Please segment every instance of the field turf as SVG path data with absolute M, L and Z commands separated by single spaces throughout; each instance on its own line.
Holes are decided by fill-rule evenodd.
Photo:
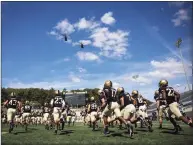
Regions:
M 154 145 L 193 145 L 193 129 L 183 124 L 181 125 L 184 131 L 182 131 L 178 134 L 172 134 L 172 129 L 173 129 L 172 125 L 168 122 L 165 123 L 162 130 L 158 129 L 158 124 L 154 122 L 154 127 L 153 125 L 154 132 L 147 132 L 147 128 L 138 128 L 134 129 L 135 133 L 132 140 L 125 132 L 127 130 L 118 130 L 117 126 L 113 128 L 109 128 L 111 134 L 105 137 L 102 133 L 102 127 L 97 131 L 91 131 L 92 129 L 79 123 L 75 124 L 75 126 L 65 127 L 65 131 L 61 133 L 58 131 L 58 135 L 54 135 L 54 130 L 45 130 L 43 125 L 35 126 L 30 125 L 27 132 L 20 126 L 14 129 L 13 133 L 9 134 L 7 125 L 2 125 L 2 130 L 1 141 L 3 145 L 13 145 L 22 144 L 26 145 L 31 144 L 35 145 L 42 144 L 40 145 L 49 144 L 47 145 L 61 144 L 68 145 L 66 144 L 78 145 L 85 144 L 90 145 L 94 144 L 96 145 L 100 144 L 107 145 L 105 144 L 116 145 L 128 144 L 135 145 L 147 145 L 145 144 Z

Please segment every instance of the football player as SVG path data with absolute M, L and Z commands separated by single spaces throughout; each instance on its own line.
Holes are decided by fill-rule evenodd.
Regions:
M 17 98 L 15 94 L 15 92 L 12 92 L 10 96 L 10 99 L 9 99 L 4 102 L 4 106 L 8 107 L 7 108 L 7 120 L 10 126 L 9 131 L 10 134 L 12 130 L 13 132 L 14 124 L 14 119 L 17 111 L 21 111 L 21 103 Z
M 104 135 L 109 134 L 108 127 L 108 122 L 107 120 L 111 113 L 114 111 L 115 114 L 117 119 L 122 122 L 127 126 L 128 130 L 129 133 L 130 131 L 130 125 L 126 122 L 128 121 L 125 121 L 121 115 L 120 108 L 120 107 L 117 101 L 118 101 L 116 97 L 116 90 L 111 86 L 113 85 L 111 81 L 110 80 L 106 80 L 108 81 L 105 81 L 102 96 L 99 98 L 102 98 L 102 104 L 106 104 L 105 110 L 104 108 L 102 115 L 103 113 L 104 129 Z
M 134 105 L 133 104 L 134 99 L 129 96 L 127 96 L 125 92 L 123 87 L 119 87 L 117 90 L 117 97 L 119 98 L 119 102 L 120 106 L 121 114 L 123 117 L 127 122 L 130 126 L 131 130 L 130 131 L 130 136 L 134 135 L 133 134 L 133 127 L 131 123 L 132 122 L 136 121 L 135 120 L 135 117 L 136 109 Z
M 96 123 L 96 122 L 98 119 L 98 113 L 99 109 L 98 111 L 98 106 L 95 101 L 94 97 L 91 97 L 90 100 L 91 101 L 89 105 L 88 106 L 88 113 L 90 113 L 91 123 L 92 123 L 93 131 L 95 131 Z
M 131 93 L 134 94 L 136 101 L 136 105 L 138 109 L 137 113 L 138 115 L 138 119 L 142 120 L 141 121 L 141 128 L 144 123 L 147 127 L 148 126 L 149 131 L 151 132 L 153 131 L 152 128 L 152 124 L 149 118 L 148 119 L 147 110 L 147 100 L 143 98 L 141 94 L 139 94 L 137 90 L 135 90 Z
M 167 118 L 166 111 L 165 107 L 166 109 L 166 100 L 161 96 L 163 95 L 160 95 L 158 90 L 156 90 L 154 96 L 155 101 L 156 99 L 157 109 L 159 117 L 159 122 L 160 126 L 159 127 L 161 130 L 162 126 L 163 115 L 164 113 L 166 118 Z
M 23 111 L 22 118 L 22 122 L 24 126 L 25 124 L 25 131 L 27 131 L 27 128 L 29 124 L 30 120 L 31 113 L 32 107 L 29 102 L 27 99 L 23 107 L 22 108 L 22 113 Z
M 49 121 L 48 120 L 50 112 L 49 105 L 47 102 L 45 102 L 43 108 L 43 122 L 45 126 L 45 129 L 49 130 Z
M 60 91 L 58 90 L 55 91 L 55 95 L 54 97 L 51 101 L 50 104 L 52 108 L 53 106 L 53 115 L 55 127 L 55 134 L 57 134 L 59 128 L 60 122 L 60 118 L 62 111 L 63 110 L 65 106 L 65 102 L 61 95 L 60 96 Z
M 86 117 L 85 116 L 85 121 L 90 128 L 92 126 L 91 121 L 91 115 L 89 111 L 88 113 L 88 107 L 90 103 L 90 98 L 89 101 L 87 103 L 85 107 Z
M 168 86 L 168 81 L 166 80 L 160 80 L 159 85 L 159 92 L 167 102 L 168 107 L 169 105 L 168 115 L 169 113 L 169 118 L 171 122 L 174 126 L 175 130 L 175 133 L 178 133 L 179 129 L 179 128 L 175 120 L 173 119 L 176 117 L 180 120 L 181 120 L 186 124 L 187 124 L 191 127 L 193 127 L 193 123 L 183 116 L 180 111 L 178 105 L 180 97 L 180 94 L 172 88 L 173 87 Z M 172 116 L 174 115 L 175 117 Z
M 67 120 L 68 126 L 70 126 L 72 119 L 72 113 L 73 113 L 70 107 L 68 107 L 67 110 Z
M 74 126 L 76 119 L 76 112 L 74 110 L 72 113 L 72 122 L 73 126 Z

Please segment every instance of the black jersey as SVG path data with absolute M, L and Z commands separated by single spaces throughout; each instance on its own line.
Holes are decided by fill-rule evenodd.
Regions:
M 32 106 L 28 105 L 25 105 L 23 108 L 23 112 L 26 113 L 31 113 Z
M 136 99 L 137 103 L 137 107 L 143 106 L 145 104 L 144 101 L 145 101 L 143 97 L 137 97 Z
M 90 112 L 97 111 L 98 105 L 94 102 L 90 104 Z
M 167 104 L 172 104 L 170 103 L 176 102 L 175 93 L 174 89 L 173 88 L 168 86 L 169 87 L 167 87 L 162 90 L 160 88 L 159 91 L 161 94 L 163 90 L 164 92 L 165 90 L 166 94 L 166 100 Z
M 56 96 L 53 100 L 53 107 L 62 107 L 64 101 L 62 97 L 60 96 Z
M 43 113 L 49 113 L 50 110 L 49 107 L 44 107 L 43 109 Z
M 15 98 L 10 98 L 12 99 L 8 100 L 8 104 L 7 105 L 8 109 L 11 108 L 16 109 L 18 104 L 18 100 Z
M 108 89 L 104 88 L 103 91 L 104 96 L 106 101 L 107 101 L 108 105 L 110 102 L 116 102 L 117 100 L 116 94 L 116 90 L 113 88 Z
M 118 95 L 119 101 L 123 96 L 124 102 L 124 107 L 130 104 L 134 104 L 133 103 L 129 94 L 122 93 Z M 119 103 L 120 105 L 120 100 Z
M 67 116 L 72 116 L 73 112 L 70 110 L 67 111 Z

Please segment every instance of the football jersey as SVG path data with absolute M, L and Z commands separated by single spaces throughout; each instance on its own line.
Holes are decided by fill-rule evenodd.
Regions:
M 16 98 L 12 98 L 9 100 L 8 101 L 7 107 L 10 108 L 16 109 L 16 108 L 18 104 L 18 100 Z
M 144 98 L 142 97 L 138 97 L 136 98 L 137 104 L 138 108 L 139 107 L 144 105 Z
M 23 112 L 26 113 L 30 113 L 32 108 L 33 107 L 29 105 L 25 105 L 23 108 Z
M 105 99 L 107 102 L 108 103 L 112 102 L 116 102 L 117 100 L 116 94 L 116 90 L 113 88 L 108 89 L 104 88 L 103 91 Z
M 159 89 L 159 91 L 160 93 L 165 90 L 166 94 L 166 100 L 167 104 L 170 104 L 176 101 L 175 94 L 175 92 L 173 88 L 168 86 L 163 90 Z
M 90 110 L 91 112 L 96 111 L 97 111 L 98 105 L 94 102 L 95 103 L 91 103 L 90 106 Z
M 122 93 L 118 95 L 119 101 L 123 96 L 124 100 L 124 107 L 128 105 L 133 103 L 129 94 Z M 120 101 L 119 102 L 120 104 Z
M 63 102 L 64 102 L 63 98 L 59 96 L 56 96 L 53 100 L 53 107 L 62 107 L 63 106 Z
M 44 113 L 49 113 L 49 108 L 48 107 L 44 107 L 43 110 Z

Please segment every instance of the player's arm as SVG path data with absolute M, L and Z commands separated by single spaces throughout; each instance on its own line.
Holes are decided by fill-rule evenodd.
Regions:
M 2 104 L 5 106 L 8 104 L 9 100 L 7 100 Z
M 66 101 L 62 100 L 62 107 L 64 110 L 65 106 L 65 102 Z
M 180 94 L 176 91 L 174 90 L 175 97 L 177 102 L 179 103 L 180 98 Z
M 18 111 L 21 112 L 22 110 L 22 104 L 19 100 L 18 102 Z
M 121 111 L 124 107 L 124 97 L 122 97 L 124 96 L 120 97 L 120 109 Z
M 162 90 L 161 89 L 161 93 L 164 100 L 166 100 L 166 91 Z
M 54 99 L 51 99 L 50 104 L 51 107 L 53 107 L 53 105 Z
M 87 111 L 88 112 L 90 112 L 90 104 L 88 104 Z
M 106 102 L 104 98 L 101 98 L 102 106 L 101 104 L 101 109 L 102 109 L 106 106 Z

